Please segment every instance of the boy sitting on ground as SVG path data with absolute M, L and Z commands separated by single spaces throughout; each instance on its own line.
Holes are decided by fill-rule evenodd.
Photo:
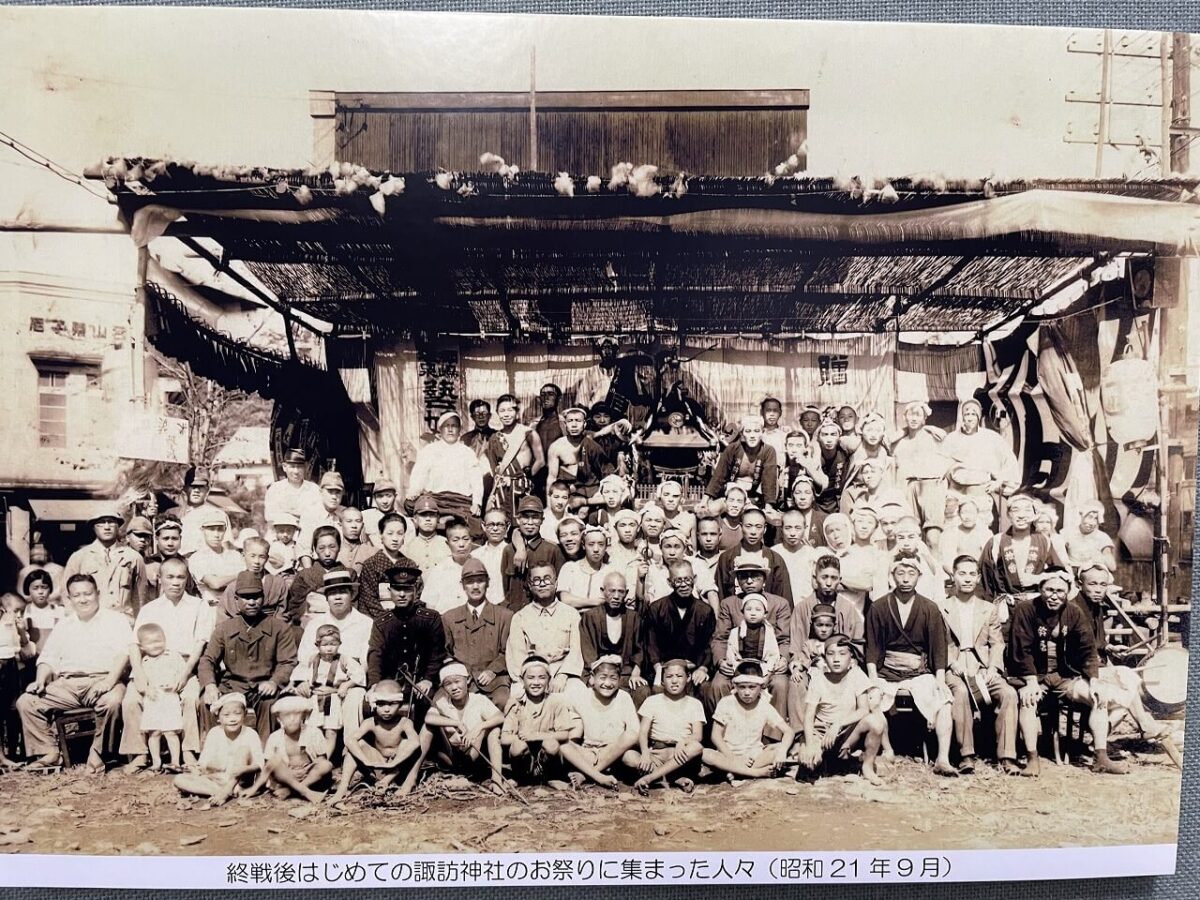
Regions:
M 513 774 L 520 781 L 533 782 L 548 780 L 547 765 L 551 758 L 557 757 L 562 744 L 582 736 L 583 724 L 578 714 L 560 692 L 549 693 L 550 665 L 544 657 L 532 655 L 525 659 L 520 672 L 525 695 L 509 704 L 501 734 L 501 743 L 508 751 Z
M 732 682 L 734 693 L 721 699 L 713 713 L 712 748 L 703 750 L 702 759 L 710 768 L 725 772 L 732 783 L 738 777 L 759 778 L 777 775 L 788 764 L 787 754 L 795 736 L 794 731 L 762 694 L 765 681 L 762 665 L 755 660 L 743 660 L 737 667 Z M 768 726 L 781 733 L 782 739 L 771 747 L 764 743 Z
M 305 722 L 311 711 L 311 701 L 303 697 L 289 696 L 276 701 L 271 710 L 281 726 L 270 734 L 264 748 L 265 765 L 262 772 L 249 793 L 256 793 L 265 786 L 281 801 L 295 795 L 313 803 L 319 803 L 324 797 L 324 791 L 315 790 L 316 786 L 327 779 L 334 768 L 327 755 L 326 739 L 321 730 Z
M 584 782 L 585 776 L 602 786 L 617 790 L 621 782 L 606 771 L 621 759 L 630 765 L 636 765 L 636 759 L 631 754 L 638 741 L 639 725 L 636 709 L 629 694 L 619 689 L 622 661 L 618 655 L 606 655 L 598 658 L 591 666 L 591 692 L 577 701 L 576 708 L 582 722 L 581 743 L 571 741 L 561 745 L 560 757 L 575 770 L 567 773 L 571 783 L 577 790 Z
M 357 731 L 346 736 L 341 778 L 336 792 L 330 803 L 338 802 L 347 797 L 356 772 L 365 778 L 372 779 L 381 790 L 389 789 L 399 775 L 399 767 L 408 760 L 416 760 L 420 745 L 412 720 L 401 712 L 405 699 L 400 684 L 393 680 L 385 679 L 378 682 L 368 693 L 367 697 L 374 714 L 363 721 Z
M 804 731 L 805 741 L 800 752 L 800 763 L 813 771 L 833 754 L 845 761 L 861 742 L 863 749 L 862 776 L 873 785 L 882 783 L 875 770 L 875 760 L 880 750 L 887 727 L 886 719 L 881 711 L 879 691 L 872 686 L 866 674 L 856 664 L 850 639 L 842 634 L 827 638 L 824 647 L 825 670 L 812 669 L 806 699 Z
M 211 708 L 219 723 L 206 735 L 195 771 L 183 773 L 175 777 L 173 783 L 181 793 L 209 797 L 213 806 L 222 805 L 234 796 L 248 793 L 256 776 L 262 771 L 264 763 L 262 744 L 256 730 L 245 725 L 246 699 L 241 692 L 231 692 L 220 697 Z
M 706 719 L 702 703 L 687 692 L 689 681 L 689 665 L 685 660 L 675 659 L 666 662 L 662 668 L 663 693 L 653 694 L 644 701 L 639 710 L 641 721 L 638 739 L 639 749 L 626 754 L 627 763 L 644 773 L 633 785 L 640 794 L 648 794 L 650 785 L 661 779 L 665 787 L 669 776 L 679 772 L 692 772 L 703 751 L 701 739 Z M 695 785 L 693 778 L 685 774 L 674 778 L 673 783 L 686 793 L 691 793 Z
M 501 795 L 506 785 L 502 772 L 502 752 L 499 727 L 505 722 L 503 714 L 487 695 L 470 691 L 471 677 L 465 665 L 456 662 L 444 666 L 439 673 L 441 688 L 434 696 L 432 707 L 426 717 L 426 724 L 436 729 L 435 733 L 442 741 L 437 757 L 450 769 L 473 773 L 491 767 L 491 791 Z

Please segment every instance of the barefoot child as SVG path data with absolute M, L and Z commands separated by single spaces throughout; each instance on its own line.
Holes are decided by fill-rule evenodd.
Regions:
M 333 767 L 327 755 L 325 738 L 320 730 L 305 722 L 312 710 L 308 699 L 290 695 L 275 702 L 272 711 L 278 720 L 280 727 L 269 735 L 264 750 L 265 766 L 250 793 L 257 793 L 264 786 L 271 790 L 277 799 L 284 800 L 296 795 L 312 803 L 320 803 L 324 796 L 324 791 L 315 790 L 316 786 L 329 777 Z
M 180 767 L 181 735 L 183 727 L 182 702 L 178 688 L 186 671 L 186 660 L 178 653 L 167 649 L 165 633 L 160 625 L 148 623 L 138 628 L 137 637 L 142 656 L 141 663 L 145 684 L 140 686 L 144 699 L 140 727 L 145 736 L 153 771 L 162 770 L 161 739 L 165 740 L 172 768 Z
M 501 735 L 501 745 L 507 749 L 514 774 L 519 780 L 540 781 L 547 779 L 546 765 L 550 758 L 556 757 L 562 744 L 583 734 L 583 724 L 578 714 L 560 693 L 548 693 L 551 678 L 549 663 L 543 656 L 531 655 L 522 664 L 520 675 L 525 695 L 511 703 L 506 713 Z
M 402 714 L 403 692 L 399 683 L 386 678 L 377 683 L 368 693 L 368 702 L 372 705 L 373 715 L 365 720 L 355 733 L 347 736 L 340 783 L 330 802 L 339 802 L 348 794 L 355 772 L 373 780 L 382 790 L 390 787 L 399 775 L 398 769 L 405 761 L 416 758 L 420 744 L 411 719 Z
M 448 767 L 455 770 L 477 771 L 490 768 L 493 793 L 502 794 L 506 785 L 502 772 L 502 750 L 500 740 L 500 727 L 504 721 L 503 714 L 487 695 L 470 691 L 471 677 L 465 665 L 456 662 L 444 666 L 439 673 L 441 688 L 434 697 L 432 707 L 426 717 L 426 724 L 435 728 L 444 746 L 439 755 Z
M 627 763 L 637 764 L 629 754 L 638 742 L 639 724 L 636 710 L 629 694 L 619 689 L 622 659 L 615 655 L 606 655 L 598 658 L 591 666 L 591 692 L 576 704 L 583 727 L 580 742 L 570 741 L 561 745 L 560 757 L 575 770 L 568 773 L 571 784 L 578 789 L 587 777 L 602 786 L 614 789 L 621 783 L 607 770 L 624 757 Z
M 855 662 L 850 639 L 842 634 L 825 640 L 824 651 L 825 671 L 813 669 L 807 693 L 804 730 L 805 740 L 800 755 L 801 764 L 810 769 L 816 769 L 832 754 L 845 761 L 861 742 L 863 746 L 862 775 L 871 784 L 881 783 L 875 769 L 875 760 L 882 745 L 882 738 L 887 726 L 877 695 L 871 703 L 871 692 L 875 691 L 866 675 Z
M 701 701 L 687 693 L 688 681 L 688 662 L 678 659 L 666 661 L 662 668 L 663 693 L 651 695 L 642 704 L 639 710 L 641 722 L 638 751 L 627 754 L 629 764 L 636 767 L 643 773 L 633 787 L 641 794 L 647 794 L 650 785 L 661 779 L 666 783 L 668 777 L 678 772 L 689 772 L 698 766 L 691 765 L 700 758 L 703 750 L 701 739 L 706 719 Z M 672 782 L 689 794 L 694 787 L 694 779 L 688 775 L 678 775 Z
M 328 623 L 317 628 L 315 641 L 318 653 L 310 665 L 296 668 L 293 673 L 294 689 L 300 698 L 307 700 L 310 714 L 308 725 L 323 732 L 326 742 L 325 756 L 332 757 L 335 752 L 338 735 L 343 726 L 342 703 L 353 686 L 366 687 L 366 676 L 361 664 L 355 658 L 340 655 L 341 641 L 340 629 L 335 625 Z
M 245 695 L 239 692 L 231 692 L 220 697 L 211 708 L 219 723 L 206 734 L 197 767 L 198 771 L 186 772 L 175 777 L 174 784 L 181 793 L 209 797 L 213 806 L 222 805 L 233 796 L 245 793 L 263 767 L 263 754 L 261 742 L 256 730 L 245 725 L 246 703 Z
M 703 750 L 702 761 L 711 768 L 727 773 L 732 782 L 736 777 L 759 778 L 776 775 L 787 763 L 787 754 L 795 736 L 794 730 L 763 696 L 764 679 L 762 666 L 754 660 L 744 660 L 738 665 L 732 681 L 733 694 L 721 699 L 713 713 L 712 748 Z M 782 740 L 769 748 L 765 742 L 765 730 L 769 726 L 782 734 Z

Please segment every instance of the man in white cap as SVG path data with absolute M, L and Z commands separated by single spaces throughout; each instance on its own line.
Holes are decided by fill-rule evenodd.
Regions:
M 201 533 L 203 545 L 188 558 L 189 568 L 203 599 L 211 606 L 216 607 L 222 600 L 226 589 L 244 568 L 242 556 L 225 544 L 228 522 L 223 512 L 213 507 L 196 509 L 194 521 Z
M 341 536 L 342 528 L 341 514 L 345 485 L 342 477 L 339 472 L 331 470 L 322 475 L 319 484 L 319 502 L 307 508 L 300 518 L 300 533 L 297 539 L 300 555 L 300 568 L 311 564 L 310 550 L 315 529 L 322 526 L 333 526 Z
M 1117 566 L 1114 541 L 1101 527 L 1105 510 L 1103 504 L 1096 500 L 1083 502 L 1077 509 L 1079 520 L 1075 529 L 1067 531 L 1065 545 L 1069 563 L 1075 571 L 1080 572 L 1087 567 L 1100 564 L 1111 573 L 1115 572 Z
M 961 497 L 969 496 L 990 503 L 994 496 L 1008 497 L 1016 491 L 1021 481 L 1020 465 L 1008 441 L 998 433 L 982 427 L 982 406 L 976 399 L 971 398 L 961 402 L 959 412 L 960 424 L 958 429 L 946 435 L 941 446 L 942 453 L 952 461 L 947 473 L 948 486 L 951 493 Z
M 279 514 L 288 514 L 299 520 L 310 510 L 321 507 L 321 496 L 319 486 L 306 478 L 309 460 L 307 453 L 303 449 L 291 448 L 284 453 L 282 464 L 285 477 L 269 486 L 266 492 L 264 503 L 264 517 L 271 523 Z
M 948 762 L 953 730 L 952 697 L 946 683 L 947 655 L 947 628 L 941 612 L 934 603 L 915 591 L 923 567 L 914 554 L 900 551 L 892 564 L 893 590 L 876 601 L 867 609 L 865 625 L 867 674 L 883 694 L 882 711 L 892 709 L 898 691 L 907 691 L 917 709 L 937 738 L 936 774 L 955 778 L 959 772 Z
M 483 497 L 483 479 L 479 461 L 474 451 L 460 441 L 461 418 L 457 412 L 450 411 L 440 415 L 436 422 L 437 439 L 419 449 L 409 480 L 406 502 L 407 509 L 424 493 L 432 493 L 437 500 L 439 512 L 444 515 L 455 515 L 475 519 L 480 515 Z
M 187 510 L 181 518 L 182 528 L 182 538 L 180 552 L 188 557 L 206 543 L 201 533 L 200 520 L 210 520 L 212 516 L 211 510 L 215 510 L 221 515 L 225 525 L 225 532 L 222 536 L 222 542 L 229 543 L 232 539 L 231 527 L 228 515 L 209 501 L 210 487 L 210 473 L 205 467 L 194 466 L 188 469 L 184 479 L 184 497 Z
M 98 587 L 100 604 L 105 608 L 123 611 L 131 615 L 136 614 L 147 578 L 145 563 L 141 555 L 129 547 L 118 542 L 118 536 L 123 520 L 115 505 L 103 510 L 91 519 L 95 540 L 81 548 L 70 556 L 64 569 L 64 578 L 67 582 L 76 574 L 90 575 Z

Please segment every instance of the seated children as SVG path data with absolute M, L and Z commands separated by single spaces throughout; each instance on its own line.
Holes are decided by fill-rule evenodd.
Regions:
M 796 734 L 787 722 L 762 695 L 764 679 L 762 666 L 753 660 L 744 660 L 738 665 L 732 681 L 733 694 L 719 700 L 713 715 L 712 739 L 713 748 L 703 750 L 702 760 L 709 767 L 726 773 L 732 783 L 738 777 L 759 778 L 777 775 L 787 765 L 787 755 Z M 768 726 L 781 733 L 783 738 L 771 747 L 765 744 L 765 732 Z
M 328 623 L 318 627 L 315 637 L 317 652 L 310 665 L 298 666 L 293 673 L 293 689 L 299 697 L 309 700 L 310 717 L 308 726 L 323 732 L 326 740 L 325 756 L 332 757 L 335 753 L 338 734 L 343 728 L 342 703 L 352 687 L 366 687 L 366 676 L 361 664 L 353 658 L 340 654 L 341 641 L 340 630 L 336 625 Z
M 668 776 L 681 771 L 691 771 L 703 752 L 701 740 L 705 722 L 705 715 L 702 703 L 687 692 L 689 667 L 685 660 L 675 659 L 666 662 L 662 668 L 663 693 L 653 694 L 644 701 L 638 711 L 641 721 L 638 739 L 639 749 L 626 754 L 627 763 L 644 773 L 634 784 L 634 788 L 643 795 L 648 793 L 650 785 L 661 779 L 665 786 Z M 687 794 L 694 790 L 694 780 L 686 775 L 678 775 L 672 782 Z
M 513 774 L 522 781 L 541 781 L 547 778 L 547 762 L 558 755 L 562 743 L 583 736 L 583 724 L 578 714 L 560 692 L 548 693 L 551 675 L 549 663 L 543 656 L 531 655 L 524 660 L 520 672 L 524 693 L 518 700 L 511 702 L 506 713 L 501 734 L 501 743 L 508 751 Z
M 627 764 L 636 765 L 635 757 L 629 755 L 638 741 L 639 725 L 637 714 L 629 694 L 619 689 L 622 661 L 618 655 L 606 655 L 598 658 L 591 666 L 591 692 L 575 701 L 576 709 L 582 721 L 582 732 L 579 744 L 572 740 L 562 744 L 559 751 L 560 757 L 575 770 L 567 773 L 572 785 L 578 789 L 584 782 L 584 776 L 605 787 L 617 789 L 620 782 L 606 771 L 618 761 L 624 759 Z
M 803 641 L 801 646 L 792 650 L 793 662 L 811 679 L 812 672 L 827 671 L 825 656 L 826 642 L 834 635 L 836 626 L 836 610 L 830 603 L 819 603 L 813 608 L 810 632 L 810 636 Z
M 356 771 L 363 777 L 373 780 L 380 789 L 385 790 L 391 786 L 399 775 L 399 767 L 407 761 L 419 759 L 420 743 L 411 719 L 401 711 L 405 699 L 400 684 L 389 678 L 378 682 L 366 695 L 373 711 L 372 716 L 366 719 L 355 733 L 346 735 L 341 777 L 337 790 L 331 799 L 331 803 L 339 802 L 349 793 Z M 401 794 L 411 792 L 411 785 L 402 785 Z
M 292 696 L 278 699 L 271 709 L 281 726 L 269 735 L 264 748 L 265 765 L 251 792 L 255 793 L 266 785 L 277 799 L 285 800 L 294 794 L 312 803 L 318 803 L 324 798 L 324 791 L 315 790 L 316 786 L 329 777 L 333 767 L 328 757 L 325 738 L 321 731 L 304 720 L 311 712 L 310 702 L 304 697 Z
M 165 633 L 160 625 L 148 622 L 137 629 L 137 639 L 142 656 L 141 667 L 145 683 L 139 686 L 144 699 L 140 726 L 145 738 L 151 761 L 151 770 L 162 770 L 161 739 L 165 739 L 171 766 L 178 769 L 181 761 L 181 736 L 183 728 L 182 701 L 178 687 L 186 671 L 186 661 L 181 654 L 167 649 Z
M 218 723 L 206 735 L 195 771 L 178 774 L 172 782 L 181 793 L 207 797 L 214 806 L 222 805 L 235 795 L 246 794 L 263 768 L 264 761 L 261 741 L 256 730 L 245 725 L 246 707 L 246 696 L 238 691 L 222 695 L 211 707 Z
M 855 661 L 850 639 L 845 634 L 829 637 L 824 643 L 824 669 L 812 669 L 806 700 L 804 732 L 805 740 L 800 752 L 800 761 L 806 768 L 815 769 L 833 753 L 845 761 L 861 741 L 863 748 L 862 775 L 871 784 L 881 784 L 875 769 L 875 760 L 880 750 L 887 723 L 881 710 L 879 693 Z
M 502 772 L 502 752 L 499 727 L 504 723 L 504 715 L 486 694 L 470 691 L 471 677 L 466 665 L 456 662 L 443 666 L 439 674 L 441 689 L 434 696 L 432 706 L 426 717 L 426 725 L 433 727 L 442 744 L 437 756 L 451 770 L 463 770 L 473 773 L 487 767 L 491 769 L 491 787 L 494 793 L 502 794 L 506 785 Z

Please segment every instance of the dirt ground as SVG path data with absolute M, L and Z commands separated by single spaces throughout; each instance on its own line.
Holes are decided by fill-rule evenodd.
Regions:
M 494 797 L 463 779 L 433 775 L 409 798 L 379 797 L 356 791 L 341 810 L 260 796 L 209 809 L 203 801 L 180 798 L 167 775 L 115 771 L 97 778 L 77 769 L 51 775 L 16 772 L 0 776 L 0 851 L 28 853 L 215 855 L 570 850 L 728 850 L 977 849 L 1168 843 L 1176 841 L 1181 774 L 1155 746 L 1124 741 L 1132 771 L 1127 777 L 1101 776 L 1082 768 L 1045 762 L 1039 779 L 1007 777 L 985 764 L 973 777 L 939 779 L 918 760 L 902 758 L 892 764 L 882 787 L 874 788 L 857 776 L 826 777 L 812 783 L 785 779 L 737 784 L 701 784 L 692 795 L 659 790 L 647 798 L 589 787 L 575 793 L 523 788 L 528 804 Z

